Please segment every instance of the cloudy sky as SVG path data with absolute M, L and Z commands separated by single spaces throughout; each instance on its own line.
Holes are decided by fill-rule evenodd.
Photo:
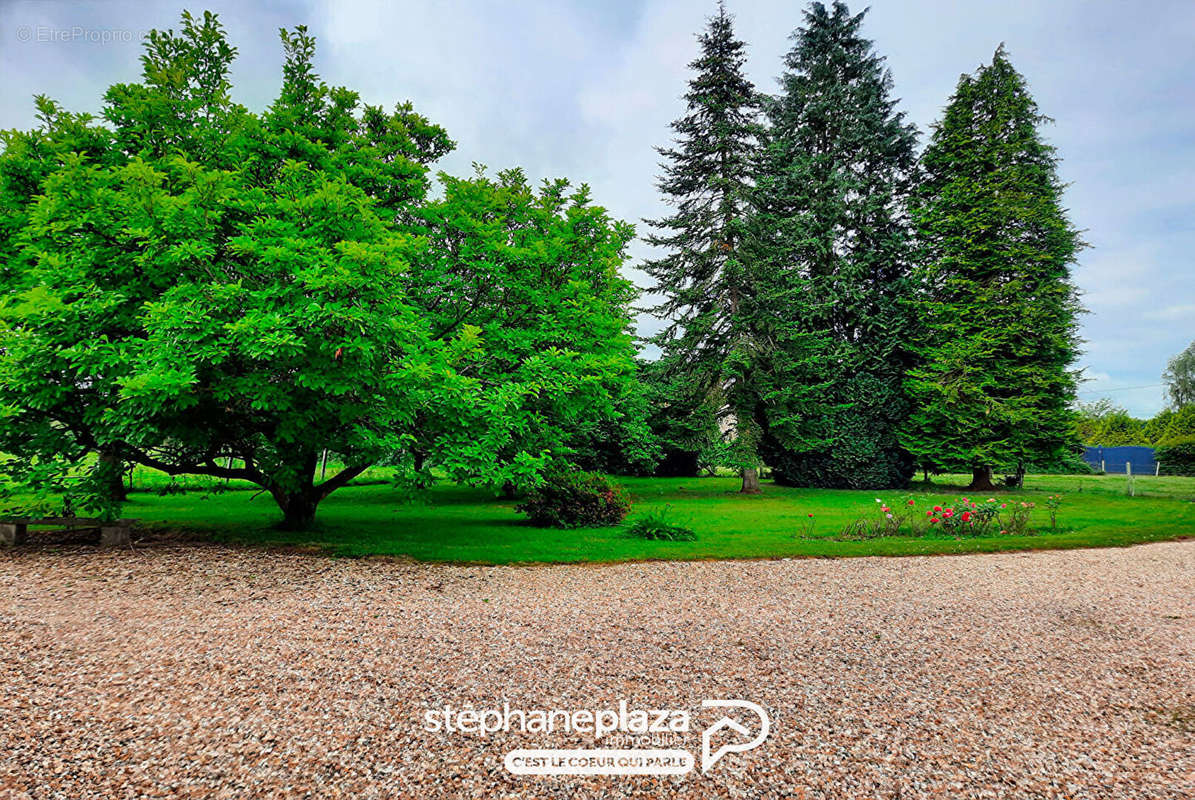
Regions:
M 32 95 L 44 92 L 74 110 L 96 111 L 105 86 L 139 77 L 139 38 L 146 29 L 176 26 L 181 8 L 217 10 L 240 54 L 234 69 L 235 99 L 257 110 L 271 102 L 281 81 L 277 28 L 305 23 L 318 38 L 317 67 L 328 82 L 356 89 L 372 104 L 408 100 L 449 130 L 459 148 L 439 166 L 463 174 L 475 160 L 495 168 L 521 164 L 533 178 L 563 176 L 592 185 L 596 200 L 629 221 L 656 216 L 663 210 L 654 188 L 657 158 L 652 146 L 668 143 L 670 121 L 678 116 L 695 40 L 715 0 L 447 0 L 209 1 L 202 5 L 101 0 L 73 2 L 0 0 L 0 128 L 29 127 L 33 121 Z M 1083 253 L 1075 275 L 1086 304 L 1083 400 L 1107 396 L 1139 415 L 1151 415 L 1164 405 L 1160 379 L 1166 360 L 1195 339 L 1195 43 L 1195 2 L 1174 0 L 873 0 L 865 28 L 891 67 L 903 108 L 923 131 L 937 117 L 962 72 L 974 70 L 1003 40 L 1045 113 L 1058 121 L 1045 132 L 1060 151 L 1072 217 L 1093 247 Z M 728 0 L 740 36 L 749 44 L 749 74 L 761 89 L 772 92 L 791 30 L 801 23 L 802 2 Z

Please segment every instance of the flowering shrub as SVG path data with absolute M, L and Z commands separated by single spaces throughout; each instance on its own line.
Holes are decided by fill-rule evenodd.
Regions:
M 1028 527 L 1035 505 L 1031 502 L 1013 502 L 1015 503 L 1002 504 L 1000 517 L 1001 535 L 1023 535 L 1029 533 Z
M 1057 530 L 1057 514 L 1062 502 L 1062 495 L 1052 495 L 1047 498 L 1046 503 L 1050 519 L 1051 528 Z
M 875 501 L 879 506 L 879 516 L 865 515 L 845 525 L 837 538 L 841 540 L 855 540 L 904 535 L 915 536 L 931 535 L 938 532 L 955 537 L 980 537 L 992 535 L 1025 535 L 1031 532 L 1029 526 L 1036 503 L 1023 501 L 999 502 L 993 497 L 981 502 L 964 497 L 950 506 L 935 505 L 921 512 L 915 499 L 907 499 L 892 506 L 879 497 Z M 1062 500 L 1062 495 L 1053 495 L 1045 501 L 1050 513 L 1051 528 L 1057 529 L 1057 512 Z
M 865 539 L 902 535 L 902 530 L 908 530 L 905 535 L 916 536 L 921 534 L 921 522 L 915 507 L 916 501 L 910 498 L 891 506 L 880 498 L 874 500 L 879 506 L 880 517 L 876 518 L 868 516 L 861 517 L 845 525 L 837 538 L 850 540 Z
M 915 499 L 908 499 L 891 507 L 877 497 L 876 502 L 880 504 L 880 512 L 883 516 L 878 521 L 879 528 L 883 531 L 880 535 L 889 536 L 897 536 L 907 523 L 911 534 L 916 534 L 916 518 Z
M 1000 515 L 993 498 L 984 503 L 978 503 L 968 498 L 963 498 L 952 507 L 933 506 L 929 521 L 931 526 L 956 536 L 986 536 Z
M 626 494 L 602 475 L 585 472 L 561 472 L 546 478 L 544 484 L 530 491 L 525 501 L 516 508 L 529 516 L 531 524 L 539 527 L 573 528 L 618 525 L 630 511 L 631 503 Z

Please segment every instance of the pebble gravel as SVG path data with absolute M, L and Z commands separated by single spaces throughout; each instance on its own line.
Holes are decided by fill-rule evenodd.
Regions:
M 1173 798 L 1195 798 L 1195 541 L 1112 549 L 935 557 L 488 567 L 422 564 L 390 559 L 335 559 L 306 553 L 175 542 L 144 543 L 131 551 L 35 544 L 0 553 L 0 798 L 622 798 Z M 761 746 L 682 776 L 514 776 L 504 770 L 503 756 L 516 747 L 602 747 L 590 734 L 509 731 L 485 736 L 426 730 L 424 713 L 447 705 L 536 709 L 664 708 L 689 710 L 693 729 L 664 743 L 699 754 L 701 730 L 719 717 L 700 705 L 705 698 L 742 698 L 767 708 L 773 733 Z

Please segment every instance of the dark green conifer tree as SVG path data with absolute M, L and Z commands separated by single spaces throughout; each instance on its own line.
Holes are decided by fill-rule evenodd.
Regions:
M 700 56 L 689 65 L 696 73 L 689 83 L 686 114 L 672 125 L 676 134 L 674 147 L 659 149 L 664 161 L 658 186 L 675 212 L 663 219 L 648 222 L 658 231 L 646 239 L 666 254 L 643 265 L 656 284 L 651 290 L 664 298 L 651 312 L 668 323 L 654 340 L 663 353 L 657 374 L 677 407 L 716 415 L 727 435 L 727 452 L 721 460 L 741 470 L 743 492 L 759 492 L 757 402 L 749 381 L 755 348 L 747 319 L 751 288 L 741 255 L 753 157 L 758 142 L 757 99 L 753 84 L 744 76 L 744 44 L 734 37 L 732 18 L 721 3 L 699 40 Z
M 962 78 L 922 158 L 924 180 L 912 209 L 924 250 L 924 264 L 920 271 L 921 299 L 918 305 L 920 365 L 908 372 L 907 390 L 916 406 L 903 440 L 921 463 L 940 470 L 971 470 L 974 489 L 990 489 L 993 468 L 1023 475 L 1027 468 L 1045 468 L 1062 462 L 1075 445 L 1075 373 L 1070 369 L 1079 352 L 1075 317 L 1080 311 L 1069 269 L 1083 243 L 1062 206 L 1063 185 L 1057 174 L 1058 154 L 1038 134 L 1044 118 L 1001 46 L 990 65 Z
M 821 410 L 810 412 L 810 394 L 796 405 L 784 397 L 767 408 L 763 453 L 778 482 L 792 485 L 855 488 L 902 486 L 912 474 L 912 460 L 897 438 L 909 410 L 901 383 L 909 361 L 906 347 L 911 261 L 907 200 L 916 176 L 915 130 L 897 110 L 884 60 L 860 32 L 864 14 L 852 15 L 842 2 L 829 7 L 813 2 L 785 60 L 781 94 L 767 103 L 768 126 L 758 165 L 750 251 L 752 267 L 776 324 L 793 336 L 820 337 L 823 355 L 815 363 L 806 358 L 779 364 L 770 379 L 778 391 L 818 385 Z M 822 429 L 801 448 L 784 432 L 803 417 Z

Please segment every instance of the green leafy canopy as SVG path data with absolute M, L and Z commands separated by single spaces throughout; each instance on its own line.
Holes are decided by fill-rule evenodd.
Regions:
M 429 202 L 429 166 L 454 146 L 445 132 L 403 103 L 388 111 L 362 102 L 356 92 L 322 83 L 313 69 L 314 40 L 302 27 L 280 33 L 285 59 L 281 94 L 267 110 L 255 114 L 231 101 L 228 73 L 236 53 L 215 16 L 183 14 L 180 31 L 154 31 L 146 38 L 142 82 L 109 88 L 101 121 L 68 112 L 41 96 L 37 129 L 4 132 L 0 169 L 0 390 L 0 447 L 14 473 L 83 463 L 101 453 L 103 464 L 135 462 L 164 470 L 250 480 L 271 492 L 290 526 L 310 525 L 318 501 L 374 463 L 395 463 L 402 478 L 424 483 L 430 471 L 489 484 L 534 483 L 547 463 L 569 452 L 571 436 L 609 416 L 634 369 L 629 324 L 630 286 L 616 274 L 632 231 L 559 181 L 532 192 L 517 171 L 462 180 L 444 177 L 445 197 Z M 315 481 L 316 461 L 327 450 L 347 466 L 320 484 Z M 83 502 L 113 512 L 110 500 L 76 482 Z

